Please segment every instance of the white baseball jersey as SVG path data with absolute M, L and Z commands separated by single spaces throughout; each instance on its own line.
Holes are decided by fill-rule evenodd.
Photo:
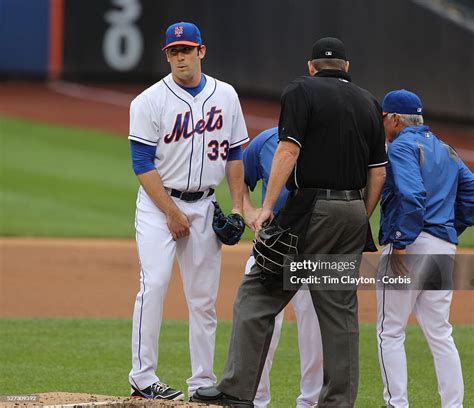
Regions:
M 215 188 L 224 178 L 226 161 L 229 153 L 229 149 L 244 144 L 249 140 L 245 123 L 237 94 L 232 86 L 209 76 L 203 90 L 195 98 L 175 83 L 171 74 L 147 89 L 133 100 L 130 110 L 130 132 L 129 139 L 156 147 L 155 165 L 166 188 L 172 188 L 182 191 L 204 191 L 210 188 Z
M 179 209 L 190 221 L 190 234 L 175 241 L 169 231 L 166 214 L 155 204 L 141 187 L 138 192 L 135 222 L 137 246 L 141 272 L 140 289 L 135 301 L 132 336 L 132 367 L 128 379 L 135 389 L 143 390 L 160 380 L 156 372 L 161 370 L 158 365 L 159 338 L 165 298 L 172 272 L 174 257 L 178 260 L 184 291 L 189 309 L 189 335 L 191 366 L 191 376 L 187 381 L 189 395 L 199 388 L 215 384 L 217 379 L 213 371 L 215 339 L 217 320 L 215 305 L 219 283 L 221 264 L 221 245 L 212 228 L 215 195 L 209 194 L 194 202 L 187 202 L 175 197 L 171 198 Z M 231 86 L 208 76 L 205 86 L 195 98 L 176 84 L 170 74 L 154 85 L 147 89 L 132 102 L 130 110 L 130 134 L 129 139 L 156 147 L 155 166 L 161 177 L 164 186 L 182 191 L 205 191 L 218 185 L 225 175 L 225 168 L 230 148 L 238 146 L 248 141 L 247 131 L 237 95 Z

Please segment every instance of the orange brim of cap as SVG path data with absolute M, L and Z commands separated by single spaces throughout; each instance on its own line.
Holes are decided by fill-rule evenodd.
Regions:
M 183 45 L 196 46 L 200 46 L 200 44 L 194 42 L 188 41 L 176 41 L 169 44 L 162 48 L 162 52 L 163 51 L 168 48 L 175 45 Z

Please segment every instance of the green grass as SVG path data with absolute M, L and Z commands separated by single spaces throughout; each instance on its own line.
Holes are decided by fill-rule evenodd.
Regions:
M 127 140 L 103 133 L 1 118 L 0 122 L 1 174 L 1 202 L 2 214 L 0 230 L 1 235 L 57 236 L 94 236 L 133 237 L 134 197 L 136 193 L 137 183 L 131 170 Z
M 130 349 L 131 321 L 126 320 L 60 319 L 0 319 L 0 395 L 18 395 L 56 391 L 90 393 L 113 395 L 126 395 L 129 391 L 127 376 L 131 366 Z M 418 327 L 409 325 L 406 344 L 409 366 L 409 395 L 412 408 L 440 406 L 431 355 Z M 295 323 L 285 323 L 271 374 L 273 407 L 285 408 L 293 406 L 299 390 L 299 363 L 296 327 Z M 160 371 L 163 380 L 181 389 L 186 390 L 185 380 L 190 376 L 187 322 L 165 321 L 161 332 L 160 355 Z M 362 324 L 361 329 L 360 387 L 357 408 L 382 407 L 382 385 L 376 351 L 376 342 L 374 324 Z M 464 406 L 474 406 L 473 374 L 474 370 L 473 347 L 474 327 L 456 326 L 454 332 L 455 340 L 461 355 L 466 393 Z M 228 348 L 230 322 L 219 322 L 216 347 L 215 370 L 217 377 L 221 375 Z
M 2 188 L 0 194 L 1 217 L 0 222 L 0 236 L 65 236 L 134 238 L 135 203 L 138 181 L 132 172 L 128 140 L 113 134 L 19 120 L 0 117 L 0 181 Z M 224 209 L 230 210 L 231 206 L 227 188 L 224 182 L 217 193 Z
M 11 236 L 102 237 L 134 238 L 134 226 L 135 200 L 138 183 L 132 170 L 128 142 L 125 138 L 107 133 L 0 117 L 0 235 Z M 217 190 L 217 198 L 226 212 L 230 211 L 231 205 L 227 185 L 224 181 Z M 474 247 L 474 231 L 472 228 L 461 236 L 461 245 Z M 371 220 L 375 237 L 378 230 L 378 209 Z M 260 190 L 258 188 L 252 195 L 255 206 L 260 202 Z M 244 239 L 251 239 L 253 234 L 247 229 Z

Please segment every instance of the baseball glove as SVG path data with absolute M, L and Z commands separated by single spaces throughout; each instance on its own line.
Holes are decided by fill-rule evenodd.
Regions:
M 226 216 L 222 211 L 218 203 L 214 201 L 213 203 L 215 207 L 212 226 L 214 231 L 218 237 L 221 242 L 226 245 L 233 245 L 237 244 L 240 240 L 242 236 L 245 229 L 245 221 L 241 215 L 232 213 Z

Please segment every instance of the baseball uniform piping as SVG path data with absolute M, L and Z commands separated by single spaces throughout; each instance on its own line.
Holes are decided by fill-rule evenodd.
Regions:
M 204 164 L 204 157 L 205 151 L 204 147 L 205 143 L 205 136 L 206 132 L 204 131 L 202 136 L 203 140 L 202 145 L 202 155 L 201 168 L 199 185 L 198 190 L 199 191 L 201 187 L 202 180 L 202 176 Z M 202 104 L 202 116 L 204 120 L 204 108 L 205 104 L 212 96 L 215 92 L 217 87 L 217 82 L 214 78 L 215 83 L 214 88 L 212 92 L 209 96 Z
M 142 364 L 141 361 L 141 336 L 142 318 L 143 310 L 144 298 L 144 294 L 146 289 L 145 282 L 145 278 L 143 270 L 141 266 L 141 261 L 140 264 L 140 271 L 142 276 L 143 282 L 143 289 L 141 303 L 140 310 L 139 331 L 139 339 L 138 350 L 139 368 L 141 369 Z
M 249 138 L 247 137 L 245 138 L 244 138 L 240 140 L 229 145 L 229 147 L 235 147 L 246 142 Z
M 192 124 L 193 130 L 194 128 L 194 123 L 193 112 L 190 104 L 185 100 L 177 95 L 166 82 L 166 81 L 163 80 L 163 82 L 173 95 L 174 95 L 188 106 L 190 112 Z M 189 188 L 190 178 L 192 166 L 192 159 L 194 147 L 194 134 L 193 132 L 191 143 L 191 151 L 188 170 L 188 180 L 186 190 L 190 189 Z
M 195 132 L 193 130 L 193 134 L 191 140 L 191 152 L 189 160 L 188 175 L 188 179 L 186 191 L 187 190 L 189 189 L 190 181 L 190 177 L 192 169 L 192 160 L 194 148 L 194 136 Z M 190 107 L 192 127 L 194 130 L 194 121 L 193 112 L 191 108 L 192 107 Z
M 390 407 L 391 406 L 390 402 L 392 397 L 389 387 L 389 382 L 387 374 L 383 357 L 383 350 L 382 343 L 383 341 L 381 336 L 383 332 L 384 328 L 383 326 L 385 318 L 385 285 L 383 285 L 382 311 L 381 331 L 380 332 L 378 336 L 380 341 L 379 346 L 381 358 L 381 362 L 386 382 L 387 390 L 389 397 L 388 403 Z M 388 264 L 390 259 L 387 256 L 387 264 L 385 270 L 385 277 L 387 274 Z M 392 251 L 392 247 L 391 249 L 390 247 L 389 256 Z
M 387 161 L 381 163 L 369 164 L 368 166 L 369 168 L 376 167 L 384 166 L 389 162 Z
M 129 135 L 129 139 L 132 140 L 138 141 L 138 142 L 153 146 L 157 146 L 157 143 L 134 135 Z M 139 140 L 134 140 L 137 139 Z
M 297 188 L 299 188 L 299 185 L 297 179 L 297 163 L 296 161 L 294 168 L 294 181 Z
M 295 143 L 301 148 L 302 146 L 300 142 L 294 138 L 293 138 L 289 136 L 286 138 L 289 139 Z
M 142 320 L 143 308 L 145 288 L 145 278 L 140 258 L 140 252 L 138 242 L 138 233 L 136 232 L 137 251 L 139 256 L 140 272 L 143 282 L 143 290 L 141 299 L 140 314 L 139 326 L 138 337 L 138 352 L 139 368 L 141 369 L 142 364 L 140 355 L 141 349 L 141 330 Z M 140 198 L 141 194 L 139 194 L 136 208 L 135 219 L 135 227 L 137 232 L 138 223 L 137 219 L 138 205 L 140 202 Z

